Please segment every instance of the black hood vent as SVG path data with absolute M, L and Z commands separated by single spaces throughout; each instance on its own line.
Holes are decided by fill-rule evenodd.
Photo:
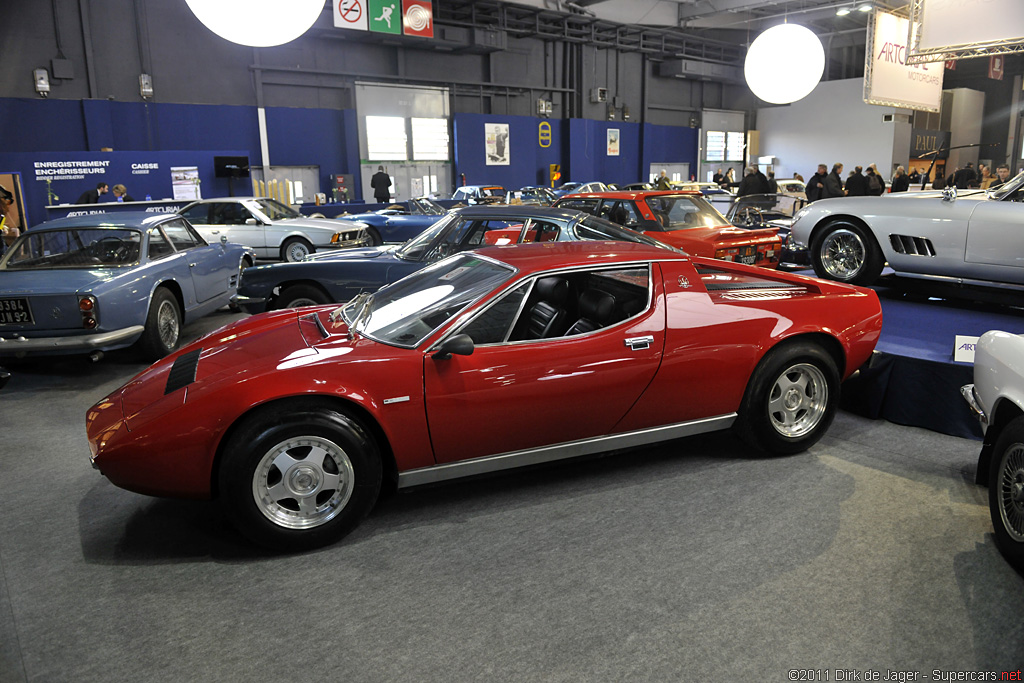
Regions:
M 165 395 L 169 394 L 194 382 L 195 380 L 198 362 L 203 349 L 200 348 L 182 355 L 175 360 L 169 373 L 167 383 L 165 389 Z

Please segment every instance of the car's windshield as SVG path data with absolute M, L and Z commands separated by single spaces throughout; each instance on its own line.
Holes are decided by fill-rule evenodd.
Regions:
M 992 197 L 997 200 L 1001 200 L 1008 197 L 1024 184 L 1024 171 L 1009 180 L 992 191 Z M 1018 198 L 1013 201 L 1020 201 Z
M 654 214 L 657 219 L 657 225 L 646 229 L 653 231 L 669 231 L 707 227 L 724 227 L 730 224 L 713 206 L 701 197 L 690 195 L 666 196 L 648 196 L 645 201 L 648 207 Z
M 260 198 L 252 201 L 255 206 L 250 208 L 254 208 L 260 212 L 271 221 L 298 218 L 302 215 L 293 209 L 273 199 Z
M 410 214 L 421 215 L 444 215 L 447 210 L 443 207 L 432 200 L 425 197 L 411 199 L 409 203 L 409 210 Z
M 763 220 L 770 220 L 780 218 L 790 218 L 807 203 L 804 199 L 794 196 L 775 194 L 756 194 L 735 198 L 726 216 L 734 223 L 750 224 L 750 215 L 755 215 Z
M 504 198 L 506 191 L 504 188 L 495 186 L 493 187 L 481 187 L 478 194 L 482 197 L 491 197 Z
M 452 256 L 382 289 L 367 299 L 355 298 L 341 309 L 344 319 L 355 332 L 382 343 L 411 348 L 415 347 L 436 329 L 512 277 L 516 271 L 511 266 L 468 253 Z
M 644 234 L 625 228 L 598 217 L 585 214 L 574 226 L 575 235 L 579 240 L 602 241 L 612 240 L 617 241 L 635 242 L 668 249 L 681 253 L 679 250 Z
M 442 218 L 417 236 L 411 239 L 404 244 L 395 252 L 397 257 L 407 260 L 419 260 L 423 255 L 437 236 L 454 220 L 457 220 L 456 214 L 450 214 Z
M 11 270 L 60 269 L 129 266 L 137 264 L 140 256 L 141 233 L 137 230 L 94 227 L 29 231 L 14 243 L 0 264 L 0 268 Z

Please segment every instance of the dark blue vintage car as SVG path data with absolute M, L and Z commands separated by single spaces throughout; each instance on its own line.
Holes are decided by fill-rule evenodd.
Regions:
M 638 242 L 672 249 L 659 241 L 580 211 L 544 207 L 476 205 L 453 210 L 417 237 L 402 245 L 348 250 L 343 252 L 313 256 L 302 262 L 272 264 L 246 269 L 239 290 L 238 304 L 252 313 L 284 308 L 346 301 L 362 292 L 372 292 L 450 254 L 478 247 L 528 242 L 602 240 Z
M 397 243 L 404 242 L 418 235 L 439 220 L 448 210 L 427 197 L 422 197 L 409 200 L 407 209 L 398 205 L 374 212 L 340 216 L 338 220 L 359 222 L 367 225 L 367 232 L 370 236 L 374 246 L 380 245 L 386 242 Z
M 181 326 L 230 303 L 236 293 L 241 270 L 255 263 L 251 249 L 226 242 L 209 245 L 181 215 L 126 212 L 60 219 L 46 223 L 21 235 L 0 261 L 0 356 L 42 354 L 92 353 L 126 347 L 137 343 L 147 358 L 156 360 L 178 347 Z

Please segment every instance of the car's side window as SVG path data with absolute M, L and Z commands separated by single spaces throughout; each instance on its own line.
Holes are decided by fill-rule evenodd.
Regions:
M 164 223 L 160 226 L 168 239 L 177 251 L 184 251 L 198 246 L 197 241 L 185 222 L 181 220 L 175 220 Z
M 148 256 L 150 260 L 156 260 L 170 255 L 176 252 L 170 243 L 161 231 L 158 226 L 153 226 L 147 232 L 149 237 L 148 244 Z
M 251 218 L 252 214 L 243 205 L 233 202 L 213 204 L 210 223 L 217 225 L 244 225 L 247 219 Z
M 577 210 L 592 214 L 597 214 L 599 209 L 599 200 L 594 198 L 572 198 L 563 200 L 558 202 L 557 207 L 561 208 Z
M 635 228 L 638 224 L 638 215 L 633 202 L 626 200 L 605 200 L 602 205 L 601 210 L 601 216 L 614 223 L 628 227 Z
M 651 270 L 648 264 L 635 266 L 544 274 L 531 279 L 492 303 L 459 330 L 471 337 L 476 345 L 534 341 L 585 335 L 617 324 L 639 315 L 648 310 L 652 304 Z
M 210 204 L 197 204 L 180 213 L 185 216 L 189 221 L 196 224 L 205 225 L 209 223 Z
M 531 219 L 526 227 L 526 231 L 522 239 L 523 243 L 536 242 L 557 241 L 560 231 L 560 226 L 555 223 Z

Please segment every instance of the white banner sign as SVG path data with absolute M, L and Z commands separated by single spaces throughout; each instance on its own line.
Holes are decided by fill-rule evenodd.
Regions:
M 954 46 L 1018 39 L 1024 42 L 1024 3 L 1019 0 L 926 0 L 923 6 L 919 48 L 923 50 Z
M 941 104 L 942 86 L 944 66 L 940 63 L 906 65 L 909 20 L 876 10 L 867 46 L 864 87 L 864 101 L 870 104 L 882 105 L 937 112 Z

